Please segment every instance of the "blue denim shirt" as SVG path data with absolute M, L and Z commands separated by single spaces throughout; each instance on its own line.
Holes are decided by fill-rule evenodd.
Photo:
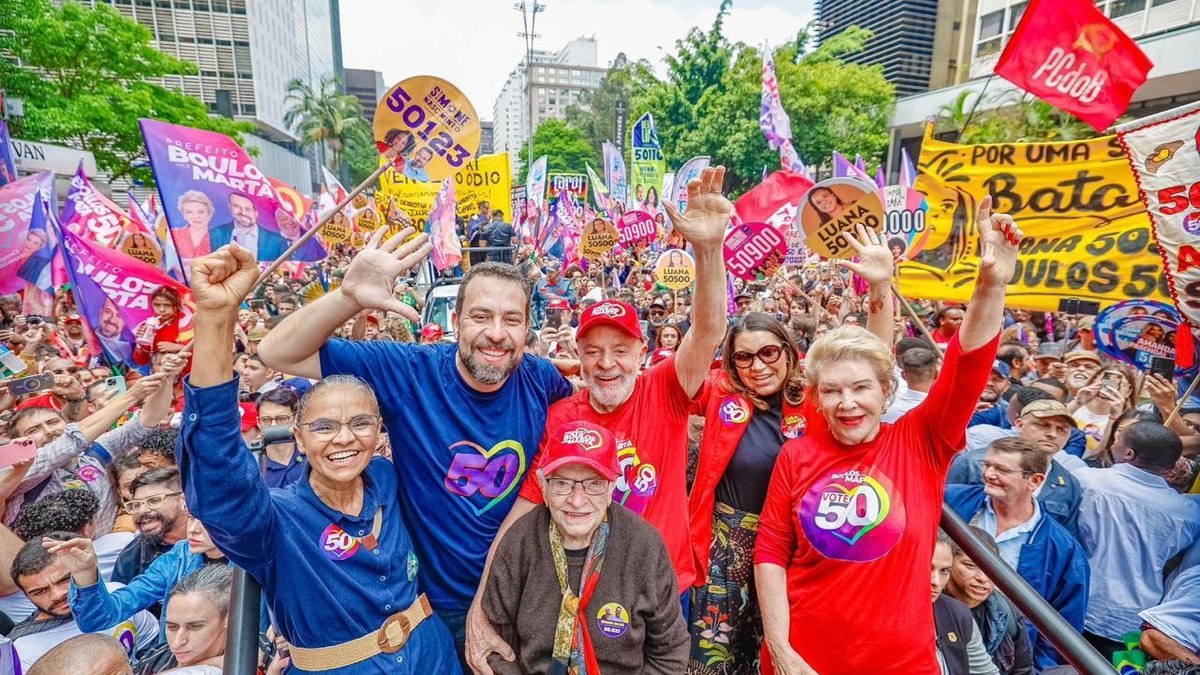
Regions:
M 364 490 L 362 511 L 357 517 L 336 511 L 318 499 L 306 477 L 285 489 L 268 489 L 239 431 L 238 381 L 236 377 L 224 384 L 198 389 L 185 380 L 185 403 L 177 456 L 189 511 L 203 522 L 217 547 L 261 584 L 277 630 L 293 644 L 307 649 L 336 645 L 377 631 L 389 616 L 410 606 L 417 599 L 417 558 L 397 504 L 397 475 L 385 458 L 374 458 L 363 474 Z M 419 624 L 402 650 L 322 674 L 363 673 L 458 673 L 458 663 L 449 633 L 436 615 Z M 382 528 L 373 552 L 357 540 L 371 532 L 376 509 L 382 509 Z M 294 667 L 290 672 L 307 672 Z

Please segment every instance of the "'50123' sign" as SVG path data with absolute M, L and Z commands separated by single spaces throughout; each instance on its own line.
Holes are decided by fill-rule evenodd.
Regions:
M 373 127 L 376 144 L 381 153 L 394 150 L 396 168 L 413 181 L 439 181 L 453 174 L 477 154 L 481 132 L 479 119 L 471 103 L 459 89 L 447 81 L 432 76 L 420 76 L 407 79 L 392 87 L 377 106 Z

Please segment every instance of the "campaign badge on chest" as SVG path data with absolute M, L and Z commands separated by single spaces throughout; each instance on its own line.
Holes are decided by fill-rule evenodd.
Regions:
M 628 630 L 630 623 L 629 613 L 622 605 L 615 603 L 607 603 L 600 610 L 597 615 L 598 628 L 604 636 L 615 639 L 623 636 Z
M 749 407 L 746 401 L 740 397 L 735 396 L 731 396 L 724 399 L 721 404 L 719 410 L 719 414 L 722 421 L 725 426 L 730 427 L 743 424 L 747 422 L 749 418 Z
M 350 535 L 337 525 L 331 523 L 321 534 L 319 544 L 325 555 L 334 561 L 339 562 L 349 558 L 356 552 L 359 546 L 358 539 Z
M 782 426 L 782 432 L 784 437 L 788 439 L 794 439 L 799 438 L 804 435 L 807 425 L 805 417 L 799 414 L 788 414 L 783 417 Z

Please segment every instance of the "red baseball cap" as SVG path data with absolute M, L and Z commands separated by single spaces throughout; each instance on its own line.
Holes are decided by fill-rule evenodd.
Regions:
M 588 467 L 594 470 L 606 479 L 612 481 L 620 475 L 620 469 L 617 457 L 617 443 L 614 435 L 604 427 L 584 421 L 563 423 L 549 433 L 541 470 L 543 475 L 548 476 L 561 467 L 574 464 Z
M 571 308 L 569 303 L 564 298 L 556 297 L 550 300 L 547 307 L 550 310 L 569 311 Z
M 429 323 L 422 327 L 420 336 L 425 339 L 441 339 L 444 335 L 444 330 L 441 325 L 434 323 Z
M 258 416 L 257 409 L 254 403 L 248 402 L 239 402 L 241 420 L 240 429 L 243 433 L 258 426 Z
M 579 320 L 577 332 L 577 338 L 583 335 L 590 329 L 598 325 L 612 325 L 641 340 L 645 340 L 636 310 L 630 305 L 624 302 L 616 300 L 605 300 L 591 306 L 582 313 Z

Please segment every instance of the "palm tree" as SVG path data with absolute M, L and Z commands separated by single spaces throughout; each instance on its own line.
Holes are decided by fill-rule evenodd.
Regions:
M 294 129 L 305 147 L 316 145 L 329 150 L 329 168 L 337 171 L 348 142 L 370 138 L 371 132 L 364 117 L 361 105 L 355 96 L 341 93 L 339 80 L 335 75 L 323 76 L 316 91 L 306 82 L 296 78 L 289 83 L 286 101 L 289 107 L 283 122 Z

